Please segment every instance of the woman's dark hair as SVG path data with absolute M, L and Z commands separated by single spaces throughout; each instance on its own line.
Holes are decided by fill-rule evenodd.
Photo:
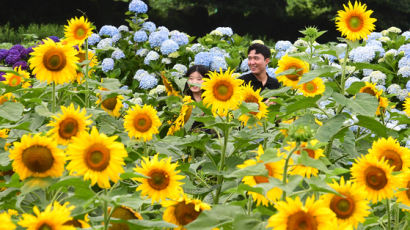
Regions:
M 271 54 L 270 50 L 267 46 L 257 43 L 253 43 L 255 44 L 250 45 L 248 49 L 248 55 L 254 49 L 256 54 L 262 54 L 266 60 L 266 58 L 271 58 Z
M 203 65 L 192 65 L 187 71 L 185 75 L 188 79 L 192 73 L 197 72 L 204 78 L 209 78 L 207 75 L 208 71 L 209 73 L 209 68 Z M 188 95 L 192 97 L 190 98 L 193 98 L 193 95 L 191 89 L 190 91 L 190 87 L 188 84 L 188 80 L 185 85 L 184 91 L 184 95 Z

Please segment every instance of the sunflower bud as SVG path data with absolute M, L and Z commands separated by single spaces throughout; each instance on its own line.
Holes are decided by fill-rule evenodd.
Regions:
M 291 139 L 298 142 L 307 141 L 311 139 L 314 135 L 314 131 L 310 126 L 306 125 L 296 125 L 294 126 L 290 126 L 289 131 L 289 135 L 290 139 Z

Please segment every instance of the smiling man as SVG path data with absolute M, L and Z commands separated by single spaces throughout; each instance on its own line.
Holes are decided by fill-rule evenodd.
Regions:
M 249 81 L 255 91 L 261 88 L 261 93 L 265 88 L 272 89 L 276 89 L 280 87 L 279 83 L 276 79 L 269 76 L 266 71 L 267 66 L 270 61 L 271 53 L 269 48 L 264 45 L 256 43 L 249 46 L 248 51 L 248 65 L 251 72 L 247 74 L 241 76 L 240 79 L 244 80 L 244 85 L 248 85 Z

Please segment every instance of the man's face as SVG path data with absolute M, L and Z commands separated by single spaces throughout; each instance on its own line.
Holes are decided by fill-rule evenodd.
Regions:
M 263 55 L 259 53 L 257 54 L 256 54 L 255 50 L 251 50 L 248 55 L 248 64 L 249 68 L 253 74 L 258 75 L 259 75 L 266 71 L 266 67 L 270 60 L 271 59 L 267 58 L 265 59 Z

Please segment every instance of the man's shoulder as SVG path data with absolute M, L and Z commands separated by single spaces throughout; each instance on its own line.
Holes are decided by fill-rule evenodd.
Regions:
M 244 74 L 239 77 L 239 79 L 246 80 L 251 80 L 255 78 L 253 74 L 251 73 L 246 73 L 248 74 Z
M 276 89 L 280 88 L 280 84 L 276 78 L 271 78 L 273 77 L 268 76 L 268 81 L 267 79 L 266 87 L 270 89 Z

